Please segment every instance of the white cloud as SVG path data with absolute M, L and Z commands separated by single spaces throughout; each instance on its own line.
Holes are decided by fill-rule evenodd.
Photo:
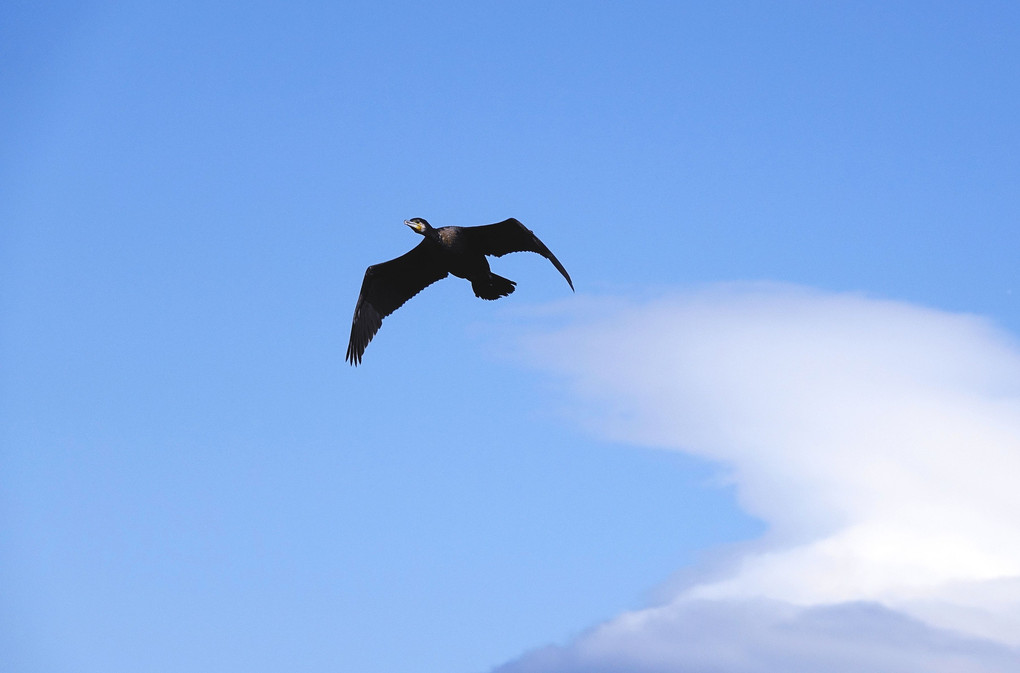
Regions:
M 596 433 L 622 441 L 678 450 L 719 461 L 733 481 L 742 507 L 768 524 L 769 532 L 759 547 L 744 554 L 730 575 L 688 587 L 667 606 L 621 616 L 574 644 L 571 657 L 607 647 L 634 665 L 642 651 L 661 663 L 670 661 L 671 642 L 683 643 L 699 622 L 690 615 L 716 614 L 755 627 L 704 637 L 720 646 L 782 649 L 785 669 L 718 660 L 704 670 L 796 670 L 779 633 L 792 632 L 806 662 L 819 647 L 830 654 L 859 637 L 845 628 L 816 641 L 810 636 L 820 605 L 836 611 L 843 626 L 894 620 L 920 640 L 866 639 L 872 649 L 850 648 L 860 656 L 882 651 L 889 666 L 846 670 L 1020 670 L 1020 570 L 1020 348 L 983 319 L 847 294 L 833 295 L 781 285 L 722 286 L 645 303 L 608 302 L 576 323 L 530 339 L 529 346 L 542 364 L 564 376 L 575 394 L 577 415 Z M 995 655 L 956 669 L 923 664 L 923 651 L 949 662 L 968 652 Z M 896 668 L 898 651 L 915 667 Z M 969 639 L 987 639 L 988 644 L 968 648 Z M 845 611 L 865 601 L 871 611 Z M 683 670 L 699 665 L 686 656 Z
M 623 618 L 595 630 L 566 647 L 551 647 L 535 651 L 498 669 L 496 673 L 955 673 L 1015 673 L 1020 659 L 1015 652 L 995 643 L 970 639 L 936 629 L 875 604 L 845 603 L 835 606 L 801 608 L 778 602 L 748 600 L 740 601 L 681 601 L 661 609 L 646 611 L 637 626 Z

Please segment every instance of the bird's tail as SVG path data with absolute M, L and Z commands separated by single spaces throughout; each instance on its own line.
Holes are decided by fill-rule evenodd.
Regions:
M 490 274 L 487 279 L 472 280 L 472 287 L 475 295 L 480 298 L 488 300 L 494 300 L 508 295 L 514 292 L 516 283 L 513 281 L 495 274 Z

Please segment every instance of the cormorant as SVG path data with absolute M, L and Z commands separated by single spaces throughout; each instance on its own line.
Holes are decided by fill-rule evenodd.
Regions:
M 399 257 L 367 268 L 354 314 L 346 360 L 355 366 L 360 364 L 365 348 L 380 328 L 382 320 L 426 287 L 450 274 L 470 281 L 475 295 L 481 299 L 494 300 L 513 293 L 516 283 L 491 272 L 485 255 L 502 256 L 511 252 L 526 251 L 535 252 L 549 259 L 574 290 L 569 275 L 560 262 L 535 234 L 515 218 L 484 226 L 463 227 L 449 226 L 434 229 L 425 219 L 416 217 L 403 222 L 425 238 L 414 249 Z

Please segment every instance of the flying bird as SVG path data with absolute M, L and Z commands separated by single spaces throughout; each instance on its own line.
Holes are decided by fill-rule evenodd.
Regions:
M 403 222 L 425 239 L 403 256 L 367 268 L 354 313 L 346 360 L 353 366 L 360 364 L 367 345 L 378 331 L 383 319 L 425 288 L 450 274 L 470 281 L 475 295 L 481 299 L 492 300 L 509 295 L 515 290 L 515 282 L 491 272 L 486 255 L 499 256 L 514 252 L 531 251 L 546 257 L 564 277 L 573 291 L 573 285 L 569 275 L 560 262 L 535 234 L 514 217 L 491 225 L 467 227 L 448 226 L 434 229 L 425 219 L 416 217 Z

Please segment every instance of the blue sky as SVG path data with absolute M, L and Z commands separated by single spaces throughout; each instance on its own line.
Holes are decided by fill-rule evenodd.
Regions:
M 1015 520 L 1012 498 L 985 498 L 969 487 L 1009 472 L 1017 445 L 1020 211 L 1020 10 L 1012 3 L 338 3 L 14 3 L 0 9 L 0 544 L 0 654 L 16 671 L 259 670 L 463 671 L 640 668 L 629 654 L 666 646 L 614 637 L 631 614 L 642 625 L 667 614 L 674 643 L 691 639 L 705 611 L 686 600 L 729 601 L 718 624 L 795 622 L 809 643 L 822 613 L 845 643 L 871 642 L 861 623 L 908 624 L 919 652 L 962 652 L 994 670 L 1014 664 L 1017 644 L 997 636 L 1019 601 L 979 634 L 960 626 L 960 609 L 989 609 L 975 585 L 1020 576 L 1019 551 L 965 522 Z M 538 255 L 495 259 L 493 270 L 520 283 L 509 299 L 480 303 L 457 278 L 435 285 L 387 319 L 357 370 L 342 361 L 364 267 L 399 255 L 418 241 L 400 222 L 418 215 L 441 227 L 520 218 L 555 252 L 573 277 L 577 293 Z M 920 548 L 939 558 L 962 546 L 988 553 L 930 569 L 931 584 L 907 587 L 899 578 Z M 971 520 L 913 519 L 906 493 L 940 511 L 946 480 Z M 837 549 L 869 584 L 843 585 L 818 551 Z M 863 402 L 892 391 L 911 403 L 892 419 Z M 886 440 L 807 429 L 871 423 Z M 881 541 L 929 525 L 939 533 L 899 547 Z M 793 671 L 805 647 L 761 657 Z M 842 484 L 831 466 L 873 465 Z M 647 670 L 698 670 L 665 655 Z M 949 629 L 953 637 L 932 651 L 928 629 Z M 894 653 L 874 645 L 882 662 L 913 656 L 913 646 Z M 789 573 L 807 567 L 815 581 L 790 587 Z M 741 611 L 761 599 L 776 610 Z M 846 361 L 875 377 L 849 376 Z

